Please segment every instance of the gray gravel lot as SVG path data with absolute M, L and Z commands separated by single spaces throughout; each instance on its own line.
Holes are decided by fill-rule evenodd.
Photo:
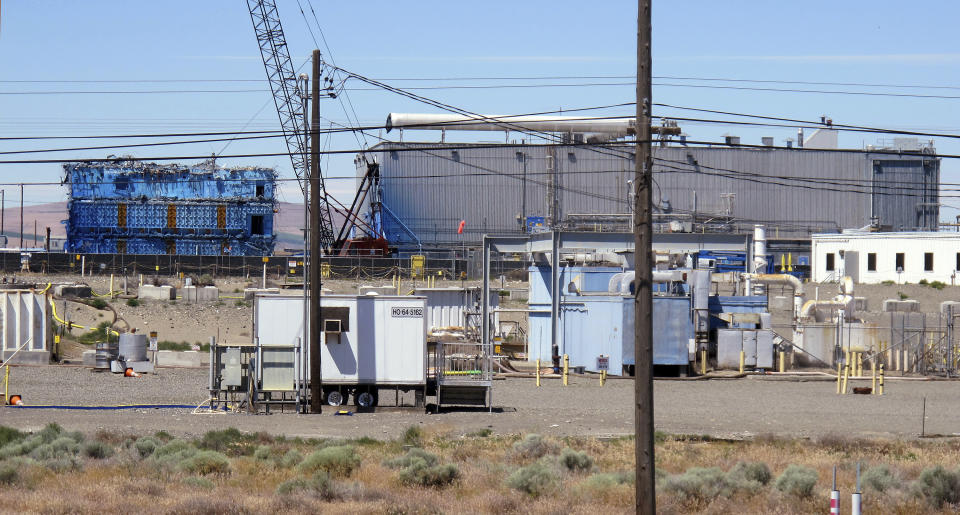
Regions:
M 207 431 L 234 426 L 242 430 L 301 436 L 394 438 L 410 425 L 421 425 L 435 431 L 461 434 L 489 427 L 496 433 L 539 432 L 543 434 L 597 436 L 630 434 L 633 430 L 633 381 L 612 379 L 601 389 L 596 379 L 577 377 L 565 388 L 555 379 L 545 380 L 542 388 L 536 388 L 532 379 L 514 378 L 494 382 L 494 413 L 472 410 L 427 414 L 414 410 L 359 414 L 353 416 L 277 414 L 267 415 L 225 414 L 193 414 L 187 409 L 142 409 L 118 411 L 87 411 L 3 408 L 0 412 L 0 424 L 32 430 L 54 421 L 68 428 L 91 432 L 101 429 L 134 434 L 151 433 L 162 429 L 175 434 L 198 435 Z M 747 437 L 759 434 L 812 437 L 836 432 L 858 436 L 915 437 L 920 433 L 922 402 L 926 398 L 926 433 L 960 435 L 960 381 L 912 381 L 888 379 L 886 396 L 836 395 L 834 382 L 811 379 L 755 377 L 735 380 L 657 380 L 655 386 L 656 429 L 672 433 L 705 434 L 721 437 Z M 110 404 L 155 403 L 200 404 L 206 397 L 207 369 L 160 369 L 157 374 L 131 379 L 74 366 L 14 367 L 11 377 L 11 392 L 23 394 L 27 404 Z

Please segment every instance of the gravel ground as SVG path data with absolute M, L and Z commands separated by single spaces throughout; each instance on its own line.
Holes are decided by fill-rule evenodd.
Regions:
M 410 425 L 419 424 L 437 431 L 461 434 L 489 427 L 496 433 L 537 432 L 552 435 L 619 435 L 633 433 L 633 381 L 612 378 L 602 389 L 595 378 L 573 378 L 568 388 L 555 379 L 545 380 L 542 388 L 535 388 L 533 379 L 511 378 L 494 383 L 494 413 L 474 410 L 451 411 L 433 415 L 413 410 L 360 414 L 352 416 L 275 414 L 269 415 L 224 414 L 195 415 L 184 409 L 108 411 L 85 411 L 7 408 L 0 410 L 0 424 L 31 430 L 53 421 L 71 429 L 93 432 L 100 428 L 127 433 L 150 433 L 163 429 L 175 434 L 198 435 L 209 430 L 233 426 L 245 431 L 259 431 L 296 436 L 395 438 Z M 761 434 L 809 437 L 830 434 L 913 438 L 920 433 L 922 405 L 926 398 L 926 433 L 952 435 L 960 433 L 960 382 L 888 380 L 885 396 L 835 395 L 835 382 L 811 379 L 755 377 L 736 380 L 658 380 L 655 384 L 656 428 L 666 432 L 738 438 Z M 14 367 L 11 377 L 11 391 L 22 394 L 28 404 L 89 404 L 168 403 L 200 404 L 206 397 L 207 369 L 160 369 L 158 373 L 134 379 L 77 367 Z

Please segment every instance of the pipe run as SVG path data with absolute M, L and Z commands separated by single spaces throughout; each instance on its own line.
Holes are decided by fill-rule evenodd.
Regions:
M 852 278 L 845 276 L 840 282 L 840 294 L 829 300 L 810 300 L 805 303 L 800 311 L 800 317 L 802 318 L 810 316 L 811 311 L 818 307 L 822 307 L 839 308 L 845 311 L 849 311 L 850 306 L 854 299 L 854 284 Z
M 788 274 L 773 274 L 745 273 L 740 276 L 747 281 L 752 281 L 758 284 L 777 284 L 789 286 L 793 289 L 794 299 L 793 315 L 795 320 L 799 316 L 802 311 L 801 307 L 804 290 L 802 282 L 795 276 Z

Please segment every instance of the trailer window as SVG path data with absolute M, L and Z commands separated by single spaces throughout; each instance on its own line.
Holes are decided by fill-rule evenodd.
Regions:
M 867 271 L 874 272 L 876 271 L 876 265 L 877 257 L 876 253 L 868 253 L 867 258 Z
M 264 219 L 263 215 L 255 215 L 251 217 L 251 233 L 254 234 L 260 235 L 264 234 Z
M 928 252 L 924 254 L 924 270 L 928 272 L 933 271 L 934 267 L 934 256 L 932 252 Z
M 826 253 L 826 271 L 835 271 L 835 253 Z
M 345 332 L 349 331 L 349 307 L 321 307 L 321 317 L 323 320 L 323 326 L 325 329 L 329 327 L 332 328 L 336 325 L 336 321 L 339 321 L 339 328 L 340 332 Z
M 904 253 L 896 253 L 895 262 L 895 267 L 896 271 L 901 272 L 905 270 L 905 264 Z

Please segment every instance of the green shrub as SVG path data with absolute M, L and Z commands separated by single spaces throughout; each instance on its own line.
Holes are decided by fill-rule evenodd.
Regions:
M 105 459 L 113 456 L 115 452 L 113 448 L 104 442 L 96 441 L 88 441 L 82 447 L 82 452 L 84 456 L 96 459 Z
M 66 457 L 74 457 L 80 450 L 79 446 L 73 439 L 66 437 L 60 437 L 49 443 L 42 444 L 33 449 L 30 453 L 31 458 L 38 460 L 47 460 Z
M 64 456 L 48 459 L 40 462 L 44 467 L 54 472 L 60 473 L 80 469 L 81 465 L 79 461 L 73 456 Z
M 881 283 L 881 284 L 886 285 L 891 285 L 895 284 L 895 281 L 891 280 L 883 280 Z
M 940 466 L 924 469 L 913 485 L 914 492 L 925 499 L 930 505 L 939 509 L 946 504 L 960 503 L 960 475 L 956 472 L 949 471 Z
M 946 285 L 944 282 L 938 281 L 933 281 L 928 285 L 931 287 L 938 290 L 942 290 L 944 289 Z
M 276 490 L 277 494 L 283 496 L 302 492 L 314 495 L 325 500 L 332 500 L 339 497 L 336 483 L 331 479 L 329 474 L 321 471 L 313 475 L 310 479 L 298 478 L 292 479 L 279 484 Z
M 224 430 L 207 432 L 197 444 L 197 448 L 222 452 L 227 452 L 233 455 L 248 455 L 254 453 L 257 435 L 241 433 L 238 429 L 230 427 Z
M 428 466 L 434 466 L 438 460 L 437 456 L 419 448 L 411 448 L 405 455 L 392 459 L 383 461 L 383 464 L 389 468 L 396 469 L 409 467 L 419 462 L 421 462 Z
M 886 465 L 880 465 L 867 469 L 863 474 L 862 479 L 864 485 L 878 492 L 883 492 L 888 490 L 895 486 L 896 479 Z
M 153 453 L 152 458 L 163 465 L 175 466 L 198 453 L 198 449 L 189 443 L 183 440 L 176 439 L 171 441 L 164 445 L 157 448 Z
M 761 462 L 747 462 L 739 461 L 727 474 L 727 479 L 730 484 L 743 486 L 751 482 L 761 485 L 767 485 L 772 478 L 772 474 L 766 464 Z
M 710 500 L 719 497 L 728 497 L 734 492 L 734 487 L 728 482 L 723 471 L 717 467 L 704 468 L 694 467 L 681 474 L 669 476 L 664 483 L 663 490 L 685 498 L 692 499 Z
M 0 466 L 0 484 L 13 484 L 18 480 L 19 474 L 17 465 L 12 463 L 2 463 Z
M 511 488 L 528 494 L 535 497 L 543 494 L 555 488 L 558 483 L 559 477 L 557 473 L 550 467 L 546 464 L 541 462 L 537 462 L 532 464 L 518 469 L 506 478 L 506 485 Z
M 258 446 L 253 455 L 256 460 L 261 461 L 265 461 L 270 459 L 271 455 L 271 446 L 262 445 Z
M 422 447 L 423 431 L 419 426 L 409 426 L 403 433 L 401 437 L 401 441 L 404 445 L 408 445 L 416 447 Z
M 589 471 L 593 465 L 593 459 L 584 452 L 579 452 L 569 448 L 564 448 L 560 455 L 559 460 L 560 464 L 569 471 L 579 472 L 584 471 Z
M 522 441 L 516 442 L 513 446 L 514 453 L 519 457 L 526 459 L 537 459 L 548 454 L 554 454 L 558 451 L 557 446 L 544 440 L 542 436 L 538 434 L 528 434 Z
M 132 307 L 137 307 L 141 304 L 139 300 L 135 298 L 131 298 L 126 301 L 126 305 Z
M 210 480 L 206 478 L 202 477 L 188 477 L 183 479 L 183 483 L 187 485 L 198 489 L 207 490 L 211 490 L 215 487 L 214 483 Z
M 923 285 L 924 286 L 929 285 L 929 282 L 925 279 L 921 279 L 918 283 L 919 285 Z
M 360 458 L 356 456 L 353 446 L 332 446 L 314 452 L 299 464 L 298 468 L 301 473 L 312 473 L 323 471 L 334 477 L 342 477 L 349 476 L 360 464 Z
M 209 450 L 202 450 L 190 457 L 183 460 L 179 466 L 180 469 L 190 473 L 194 473 L 202 475 L 217 474 L 225 475 L 230 473 L 230 462 L 228 458 L 220 452 Z
M 908 299 L 908 295 L 902 292 L 898 292 L 898 296 L 900 300 L 904 300 Z
M 41 443 L 49 443 L 53 441 L 63 433 L 62 427 L 55 423 L 49 423 L 40 431 L 34 436 L 38 437 L 41 441 Z
M 623 472 L 619 472 L 617 473 L 600 473 L 594 474 L 588 477 L 584 484 L 596 488 L 601 488 L 610 487 L 618 485 L 635 484 L 635 477 L 633 473 Z
M 493 430 L 489 428 L 483 428 L 483 429 L 469 433 L 465 436 L 472 437 L 478 437 L 483 438 L 491 436 L 493 434 Z
M 86 439 L 83 433 L 79 431 L 73 431 L 68 433 L 64 433 L 64 436 L 69 438 L 73 440 L 77 443 L 81 443 Z
M 13 428 L 5 426 L 0 426 L 0 447 L 3 447 L 12 442 L 17 442 L 22 440 L 27 437 L 27 434 Z
M 93 307 L 98 310 L 104 310 L 108 306 L 107 302 L 101 299 L 94 299 L 90 302 L 90 306 Z
M 802 497 L 807 497 L 811 495 L 818 479 L 816 471 L 814 469 L 797 465 L 789 465 L 777 479 L 775 485 L 779 491 Z
M 401 483 L 411 486 L 436 487 L 444 487 L 456 481 L 459 477 L 459 470 L 457 466 L 453 464 L 446 464 L 431 466 L 427 465 L 425 461 L 421 460 L 406 468 L 399 473 L 398 477 Z
M 156 449 L 162 445 L 160 441 L 153 437 L 146 436 L 137 439 L 133 445 L 140 457 L 145 458 L 153 454 Z
M 284 468 L 291 468 L 297 465 L 302 462 L 304 457 L 301 452 L 295 449 L 291 449 L 279 460 L 279 465 Z

